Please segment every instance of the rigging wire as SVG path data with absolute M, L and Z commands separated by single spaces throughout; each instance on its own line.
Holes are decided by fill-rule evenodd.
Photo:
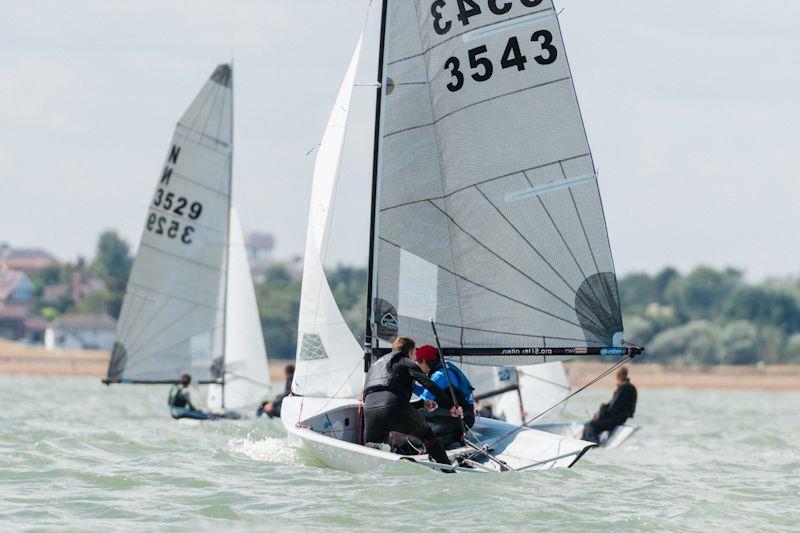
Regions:
M 518 426 L 497 438 L 488 445 L 489 449 L 498 443 L 503 441 L 520 431 L 527 428 L 527 426 L 570 399 L 576 395 L 612 373 L 619 368 L 623 366 L 633 359 L 634 355 L 628 355 L 627 357 L 617 362 L 587 383 L 547 409 L 528 420 L 523 421 L 522 425 Z

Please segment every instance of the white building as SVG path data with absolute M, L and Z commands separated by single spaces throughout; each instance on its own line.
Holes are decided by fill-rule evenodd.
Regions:
M 45 332 L 45 348 L 51 350 L 56 347 L 82 349 L 94 349 L 111 350 L 114 342 L 117 322 L 107 314 L 77 315 L 66 315 L 52 322 Z

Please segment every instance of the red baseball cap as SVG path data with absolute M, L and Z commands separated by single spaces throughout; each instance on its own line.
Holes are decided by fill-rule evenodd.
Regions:
M 434 347 L 430 345 L 424 345 L 417 348 L 415 356 L 416 360 L 430 362 L 434 361 L 438 359 L 438 350 Z

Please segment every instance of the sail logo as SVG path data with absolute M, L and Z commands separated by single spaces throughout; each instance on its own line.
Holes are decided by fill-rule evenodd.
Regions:
M 400 328 L 399 327 L 396 317 L 390 313 L 386 313 L 381 317 L 380 324 L 381 326 L 396 329 Z

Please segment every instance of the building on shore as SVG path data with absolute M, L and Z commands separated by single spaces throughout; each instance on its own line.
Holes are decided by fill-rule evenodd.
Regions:
M 96 349 L 111 350 L 114 342 L 117 322 L 110 316 L 106 314 L 69 314 L 56 319 L 48 326 L 44 336 L 45 349 L 51 350 L 55 348 Z
M 0 305 L 12 305 L 25 304 L 33 298 L 35 290 L 35 286 L 29 277 L 23 271 L 11 269 L 4 265 L 0 264 Z
M 8 243 L 2 242 L 0 245 L 0 268 L 6 268 L 12 270 L 18 270 L 26 273 L 30 273 L 38 271 L 50 266 L 57 264 L 55 257 L 45 250 L 38 248 L 19 248 L 11 247 Z

